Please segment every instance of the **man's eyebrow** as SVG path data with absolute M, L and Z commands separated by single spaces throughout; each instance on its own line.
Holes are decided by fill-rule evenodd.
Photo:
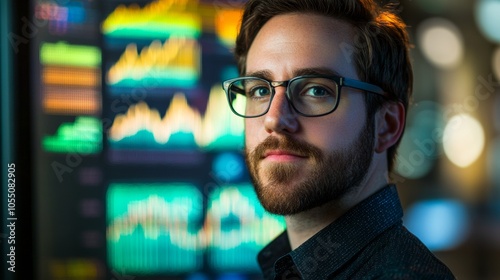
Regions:
M 244 75 L 250 77 L 256 77 L 268 80 L 272 80 L 272 75 L 271 71 L 267 70 L 258 70 L 260 71 L 248 72 Z
M 338 72 L 329 68 L 323 67 L 314 67 L 310 68 L 302 68 L 294 70 L 293 73 L 294 77 L 306 75 L 314 75 L 337 76 L 341 76 Z M 252 72 L 247 72 L 245 76 L 262 78 L 267 80 L 272 81 L 272 75 L 271 71 L 267 70 L 261 70 Z

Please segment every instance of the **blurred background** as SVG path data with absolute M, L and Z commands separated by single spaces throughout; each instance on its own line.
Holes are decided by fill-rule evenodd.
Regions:
M 1 45 L 2 213 L 1 243 L 2 247 L 2 279 L 260 279 L 255 257 L 260 248 L 285 228 L 282 219 L 264 212 L 254 195 L 242 157 L 243 133 L 242 120 L 232 116 L 219 82 L 238 75 L 231 52 L 244 1 L 232 0 L 109 0 L 1 1 Z M 461 279 L 500 279 L 500 99 L 500 1 L 402 0 L 398 12 L 408 25 L 413 44 L 412 54 L 415 75 L 414 96 L 395 171 L 391 175 L 399 190 L 406 213 L 404 223 Z M 8 271 L 11 252 L 12 238 L 15 242 L 15 274 Z M 8 188 L 9 173 L 16 175 L 15 187 Z M 8 194 L 15 192 L 15 205 L 7 203 Z M 6 226 L 16 217 L 14 232 Z

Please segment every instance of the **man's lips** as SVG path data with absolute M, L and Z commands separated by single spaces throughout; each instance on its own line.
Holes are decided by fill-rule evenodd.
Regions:
M 306 156 L 299 154 L 295 152 L 283 150 L 268 150 L 263 154 L 262 159 L 282 160 L 292 160 L 300 158 L 306 158 Z

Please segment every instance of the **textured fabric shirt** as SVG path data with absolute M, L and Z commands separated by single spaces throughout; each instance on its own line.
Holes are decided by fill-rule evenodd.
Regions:
M 286 231 L 265 247 L 258 255 L 258 261 L 265 279 L 435 279 L 455 279 L 451 271 L 427 249 L 423 243 L 403 226 L 402 221 L 403 212 L 395 185 L 389 185 L 358 204 L 339 218 L 292 251 L 290 245 Z

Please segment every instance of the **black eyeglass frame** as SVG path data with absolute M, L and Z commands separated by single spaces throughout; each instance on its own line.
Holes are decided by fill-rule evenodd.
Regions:
M 326 75 L 301 75 L 285 81 L 270 81 L 264 78 L 248 76 L 235 78 L 223 81 L 222 86 L 225 92 L 231 111 L 238 116 L 245 118 L 253 118 L 260 117 L 268 113 L 275 94 L 275 88 L 282 86 L 286 87 L 286 97 L 288 102 L 298 114 L 307 117 L 318 117 L 330 114 L 337 109 L 341 95 L 342 87 L 347 87 L 362 90 L 365 92 L 379 95 L 385 98 L 388 98 L 387 93 L 380 87 L 372 84 L 357 80 L 338 76 Z M 332 80 L 337 84 L 338 96 L 334 107 L 328 112 L 316 115 L 304 114 L 297 109 L 291 100 L 289 89 L 288 85 L 293 81 L 302 78 L 324 78 Z M 233 83 L 245 79 L 257 79 L 266 82 L 272 90 L 268 106 L 266 110 L 261 114 L 253 116 L 247 116 L 240 114 L 233 109 L 231 94 L 229 89 Z M 245 95 L 245 93 L 243 92 L 239 94 Z

